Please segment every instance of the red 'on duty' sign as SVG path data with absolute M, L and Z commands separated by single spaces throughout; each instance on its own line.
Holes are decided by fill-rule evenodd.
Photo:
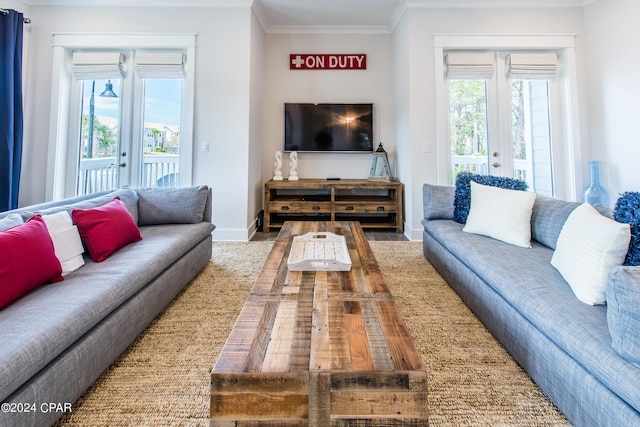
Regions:
M 290 70 L 366 70 L 366 54 L 290 54 Z

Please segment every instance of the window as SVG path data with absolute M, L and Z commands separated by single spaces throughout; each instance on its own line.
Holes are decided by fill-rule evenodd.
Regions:
M 530 189 L 541 194 L 571 199 L 578 193 L 573 171 L 580 153 L 576 129 L 577 115 L 571 105 L 576 102 L 571 92 L 574 67 L 572 38 L 535 36 L 486 36 L 436 36 L 436 68 L 437 114 L 440 179 L 443 183 L 452 183 L 460 171 L 513 177 L 527 181 Z
M 147 35 L 107 36 L 54 34 L 54 104 L 59 108 L 51 114 L 55 128 L 50 158 L 54 159 L 54 170 L 48 174 L 47 190 L 53 199 L 88 194 L 99 191 L 110 190 L 126 185 L 138 187 L 173 187 L 191 184 L 194 80 L 193 68 L 188 66 L 189 61 L 194 61 L 194 35 Z

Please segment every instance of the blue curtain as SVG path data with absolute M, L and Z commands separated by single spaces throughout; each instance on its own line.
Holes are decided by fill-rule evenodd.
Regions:
M 22 152 L 23 126 L 22 93 L 22 55 L 23 33 L 23 14 L 10 9 L 7 13 L 0 11 L 0 212 L 13 209 L 18 207 L 18 195 L 20 176 Z

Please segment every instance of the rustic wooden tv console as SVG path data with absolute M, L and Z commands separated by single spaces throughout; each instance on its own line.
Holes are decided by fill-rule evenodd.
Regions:
M 338 180 L 316 179 L 302 179 L 295 181 L 284 180 L 280 181 L 271 180 L 265 183 L 264 204 L 264 219 L 263 228 L 265 232 L 282 227 L 285 221 L 295 220 L 300 221 L 359 221 L 363 229 L 395 229 L 397 233 L 403 233 L 403 184 L 397 181 L 385 182 L 377 182 L 364 179 L 344 179 Z

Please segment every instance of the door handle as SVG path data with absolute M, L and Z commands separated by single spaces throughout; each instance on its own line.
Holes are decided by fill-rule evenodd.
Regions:
M 118 166 L 123 168 L 126 167 L 126 162 L 121 162 L 123 163 L 118 164 Z
M 494 162 L 492 165 L 492 167 L 497 168 L 501 166 L 498 162 Z

